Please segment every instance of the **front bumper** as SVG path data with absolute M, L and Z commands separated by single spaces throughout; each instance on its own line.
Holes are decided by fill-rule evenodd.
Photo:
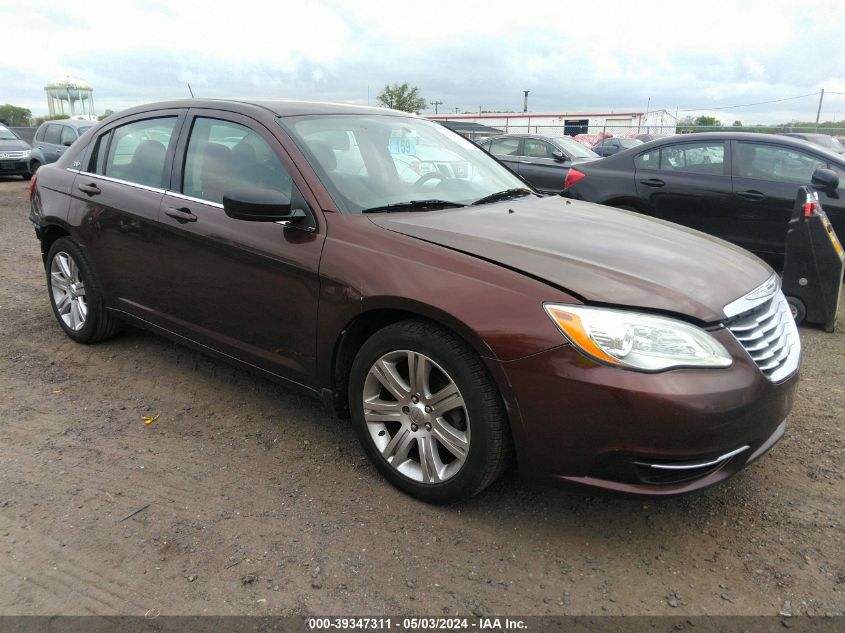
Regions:
M 0 176 L 5 175 L 24 175 L 29 173 L 28 159 L 0 159 Z
M 714 334 L 729 349 L 735 350 L 733 366 L 723 369 L 681 369 L 649 374 L 601 365 L 587 358 L 570 344 L 534 356 L 500 364 L 512 389 L 513 400 L 522 421 L 516 433 L 521 470 L 538 479 L 605 489 L 624 493 L 662 496 L 689 492 L 723 481 L 767 451 L 783 435 L 798 379 L 797 372 L 776 384 L 768 380 L 727 331 Z

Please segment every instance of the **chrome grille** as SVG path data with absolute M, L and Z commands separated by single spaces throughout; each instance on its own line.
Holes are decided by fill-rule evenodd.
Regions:
M 731 332 L 765 375 L 774 383 L 792 374 L 798 367 L 801 350 L 801 345 L 798 331 L 783 293 L 779 289 L 774 295 L 746 311 L 726 321 L 725 325 Z
M 9 150 L 5 151 L 0 151 L 0 160 L 13 159 L 20 159 L 24 158 L 24 151 L 12 151 Z

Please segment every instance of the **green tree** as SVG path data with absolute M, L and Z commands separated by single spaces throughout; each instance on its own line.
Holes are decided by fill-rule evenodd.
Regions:
M 58 120 L 69 119 L 69 115 L 65 114 L 57 114 L 59 115 L 37 117 L 33 119 L 33 126 L 37 127 L 46 121 L 54 120 Z
M 114 114 L 114 111 L 110 109 L 106 109 L 102 114 L 97 117 L 98 121 L 102 121 L 110 116 Z
M 9 104 L 0 105 L 0 119 L 4 120 L 11 126 L 21 127 L 28 126 L 32 115 L 30 110 L 25 108 L 19 107 Z
M 721 126 L 721 121 L 712 116 L 704 115 L 697 117 L 694 121 L 694 125 L 701 127 L 714 127 Z
M 735 120 L 732 125 L 734 127 L 742 127 L 743 125 L 741 121 L 739 120 Z
M 409 83 L 405 82 L 401 84 L 386 85 L 383 91 L 377 96 L 377 100 L 383 105 L 388 108 L 409 112 L 417 112 L 426 108 L 426 99 L 419 94 L 419 89 L 415 86 L 410 88 Z

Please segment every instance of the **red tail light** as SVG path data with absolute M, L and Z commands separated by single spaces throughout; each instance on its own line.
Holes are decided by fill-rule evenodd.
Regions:
M 29 188 L 29 197 L 30 201 L 32 200 L 34 193 L 36 184 L 37 176 L 36 174 L 33 174 L 30 181 Z
M 567 189 L 571 186 L 579 181 L 587 175 L 581 172 L 574 168 L 570 168 L 567 174 L 564 185 L 564 189 Z

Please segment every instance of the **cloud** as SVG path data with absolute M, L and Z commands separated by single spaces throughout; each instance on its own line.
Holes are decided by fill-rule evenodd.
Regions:
M 42 86 L 66 75 L 81 76 L 94 86 L 97 109 L 117 109 L 143 102 L 187 96 L 187 83 L 202 96 L 269 96 L 366 102 L 368 89 L 371 101 L 386 83 L 410 81 L 428 98 L 444 101 L 444 108 L 521 110 L 523 90 L 529 90 L 532 111 L 621 110 L 634 107 L 699 108 L 769 100 L 817 91 L 823 87 L 844 92 L 841 65 L 845 52 L 838 22 L 829 17 L 842 13 L 838 1 L 782 2 L 647 3 L 598 1 L 574 10 L 568 2 L 537 2 L 520 6 L 498 0 L 485 3 L 460 2 L 424 8 L 394 1 L 363 0 L 353 3 L 326 0 L 294 1 L 239 0 L 231 6 L 196 0 L 163 3 L 122 1 L 110 5 L 82 0 L 65 10 L 48 1 L 17 3 L 5 20 L 15 26 L 4 32 L 4 48 L 27 53 L 0 61 L 4 99 L 42 114 L 47 109 Z M 736 112 L 736 118 L 775 120 L 795 111 L 813 119 L 816 101 L 811 98 Z M 824 112 L 845 114 L 845 96 L 828 95 Z

